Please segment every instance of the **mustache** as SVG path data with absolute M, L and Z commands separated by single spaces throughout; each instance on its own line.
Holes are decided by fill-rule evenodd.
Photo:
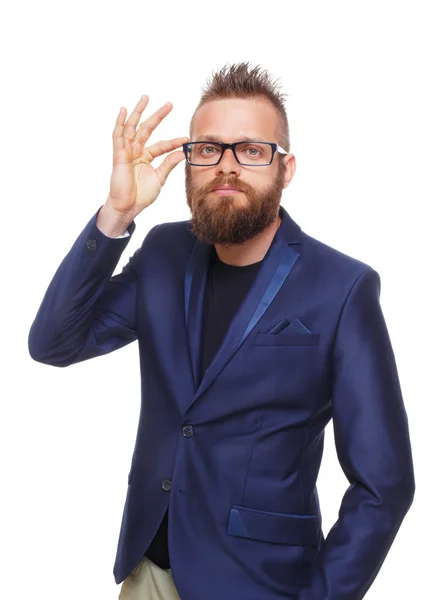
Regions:
M 237 189 L 243 192 L 250 192 L 252 189 L 252 187 L 235 177 L 230 177 L 226 178 L 222 177 L 216 177 L 211 181 L 203 186 L 204 187 L 199 188 L 198 192 L 200 195 L 204 195 L 212 191 L 218 187 L 226 185 Z

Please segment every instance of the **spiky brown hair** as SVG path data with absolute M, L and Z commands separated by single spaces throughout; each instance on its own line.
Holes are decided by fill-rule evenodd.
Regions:
M 277 80 L 273 81 L 271 74 L 260 66 L 251 66 L 249 62 L 243 62 L 230 65 L 226 65 L 219 70 L 213 73 L 211 79 L 208 79 L 206 86 L 202 90 L 202 94 L 196 110 L 209 101 L 227 98 L 252 98 L 259 97 L 267 99 L 276 109 L 278 113 L 278 129 L 279 143 L 286 151 L 290 152 L 289 129 L 288 120 L 285 105 L 286 94 L 280 90 Z

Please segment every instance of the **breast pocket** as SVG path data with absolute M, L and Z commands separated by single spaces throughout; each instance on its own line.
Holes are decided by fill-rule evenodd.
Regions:
M 320 333 L 290 333 L 284 332 L 282 333 L 258 333 L 255 335 L 254 342 L 255 345 L 272 346 L 318 346 L 320 339 Z

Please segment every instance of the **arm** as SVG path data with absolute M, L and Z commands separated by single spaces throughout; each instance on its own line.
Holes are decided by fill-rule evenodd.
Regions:
M 148 234 L 141 249 L 137 250 L 120 274 L 111 278 L 119 259 L 135 228 L 134 218 L 155 201 L 173 168 L 186 157 L 182 150 L 176 151 L 189 138 L 183 137 L 155 143 L 146 149 L 145 145 L 151 134 L 172 108 L 170 101 L 140 124 L 140 118 L 148 103 L 148 96 L 143 95 L 126 121 L 126 109 L 121 108 L 113 131 L 113 168 L 108 199 L 88 223 L 59 267 L 45 295 L 29 334 L 28 344 L 31 357 L 39 362 L 56 366 L 67 366 L 117 349 L 137 339 L 136 322 L 136 297 L 139 254 L 154 228 Z M 169 153 L 157 168 L 151 166 L 152 160 Z M 130 235 L 126 237 L 125 231 L 128 227 Z
M 297 600 L 361 600 L 374 580 L 391 546 L 404 517 L 412 502 L 415 488 L 412 458 L 407 419 L 401 392 L 394 355 L 379 301 L 380 291 L 380 278 L 376 271 L 368 269 L 356 280 L 344 304 L 337 331 L 334 350 L 334 370 L 332 396 L 332 411 L 335 441 L 339 462 L 350 484 L 343 498 L 337 521 L 331 529 L 313 565 L 311 581 L 308 588 L 301 590 Z
M 138 262 L 139 254 L 145 243 L 136 251 L 120 274 L 111 277 L 123 251 L 126 247 L 135 229 L 134 221 L 127 227 L 130 235 L 121 239 L 114 239 L 105 235 L 96 226 L 98 211 L 92 218 L 83 230 L 57 270 L 46 292 L 29 333 L 28 344 L 30 354 L 33 359 L 44 364 L 63 367 L 111 352 L 137 339 L 135 312 Z M 145 239 L 151 235 L 150 231 Z

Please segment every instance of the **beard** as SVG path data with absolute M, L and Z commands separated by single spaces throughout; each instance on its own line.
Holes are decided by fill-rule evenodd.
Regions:
M 243 244 L 262 232 L 277 219 L 283 187 L 283 177 L 285 170 L 285 165 L 280 161 L 278 173 L 274 181 L 268 186 L 258 190 L 234 176 L 226 177 L 215 177 L 211 182 L 197 188 L 192 181 L 190 166 L 185 164 L 185 182 L 187 202 L 192 214 L 190 225 L 191 231 L 199 240 L 208 244 L 220 244 L 226 246 Z M 215 188 L 222 185 L 229 185 L 237 188 L 245 194 L 223 196 L 212 193 Z

